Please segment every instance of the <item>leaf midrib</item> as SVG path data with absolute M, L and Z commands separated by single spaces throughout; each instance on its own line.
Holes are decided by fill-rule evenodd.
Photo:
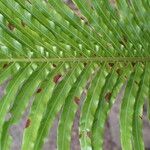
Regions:
M 91 57 L 87 58 L 83 57 L 78 57 L 74 58 L 70 57 L 54 58 L 4 58 L 0 59 L 0 62 L 150 62 L 150 56 L 146 57 Z

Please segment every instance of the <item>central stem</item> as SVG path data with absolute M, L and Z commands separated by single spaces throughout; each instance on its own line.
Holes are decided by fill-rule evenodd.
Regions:
M 82 58 L 80 57 L 76 58 L 72 57 L 74 58 L 14 58 L 8 59 L 10 58 L 4 58 L 0 59 L 0 62 L 150 62 L 150 57 L 98 57 Z

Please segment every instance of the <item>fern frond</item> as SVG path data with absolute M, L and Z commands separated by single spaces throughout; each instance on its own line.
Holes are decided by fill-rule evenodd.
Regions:
M 132 149 L 144 149 L 144 143 L 142 137 L 142 110 L 145 100 L 150 98 L 150 73 L 149 69 L 150 63 L 150 14 L 150 4 L 148 0 L 117 0 L 114 2 L 107 0 L 73 0 L 74 9 L 61 0 L 0 0 L 0 84 L 8 82 L 4 93 L 0 101 L 0 150 L 9 150 L 12 144 L 13 139 L 9 132 L 10 128 L 20 121 L 27 107 L 30 106 L 28 118 L 24 130 L 21 150 L 41 150 L 46 140 L 50 130 L 57 115 L 60 113 L 57 138 L 57 148 L 60 150 L 69 150 L 70 148 L 72 127 L 76 113 L 80 107 L 81 111 L 79 126 L 81 150 L 93 149 L 96 150 L 103 149 L 104 138 L 104 128 L 111 109 L 121 88 L 125 85 L 125 92 L 122 99 L 120 111 L 120 122 L 121 144 L 123 150 Z M 85 100 L 81 100 L 82 91 L 85 91 Z M 6 120 L 7 114 L 10 114 L 10 118 Z M 32 104 L 29 99 L 32 99 Z M 149 100 L 148 104 L 150 108 Z

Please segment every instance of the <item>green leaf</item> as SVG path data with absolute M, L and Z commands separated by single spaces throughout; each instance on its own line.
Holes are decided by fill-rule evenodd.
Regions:
M 6 64 L 6 69 L 5 66 L 4 68 L 5 64 L 3 65 L 3 69 L 1 69 L 0 76 L 0 85 L 2 83 L 10 77 L 14 75 L 17 71 L 18 69 L 17 64 L 13 64 L 15 63 L 12 64 L 8 65 L 10 64 Z
M 13 103 L 13 101 L 14 101 L 17 94 L 18 90 L 20 87 L 20 83 L 26 80 L 26 76 L 27 78 L 31 73 L 31 64 L 27 65 L 24 69 L 23 67 L 19 72 L 18 71 L 16 75 L 15 73 L 15 76 L 10 82 L 7 88 L 6 87 L 6 92 L 7 94 L 1 99 L 0 104 L 0 115 L 1 113 L 0 122 L 0 138 L 1 140 L 1 136 L 3 136 L 2 134 L 2 130 L 5 119 L 6 116 L 10 108 Z M 5 141 L 0 141 L 3 142 Z M 5 145 L 0 145 L 3 146 Z
M 36 150 L 42 149 L 41 148 L 43 144 L 44 140 L 48 134 L 48 132 L 51 127 L 56 115 L 60 110 L 65 101 L 66 98 L 68 94 L 72 84 L 74 83 L 77 78 L 76 76 L 79 74 L 80 70 L 79 65 L 76 65 L 76 67 L 74 63 L 74 69 L 70 70 L 69 72 L 60 84 L 58 84 L 54 90 L 53 94 L 47 105 L 46 111 L 42 119 L 39 129 L 37 133 L 36 142 L 35 140 L 36 146 L 35 144 L 34 148 Z
M 131 75 L 128 82 L 126 87 L 124 96 L 122 101 L 120 115 L 120 127 L 121 139 L 122 149 L 125 150 L 127 149 L 132 150 L 132 120 L 134 109 L 134 107 L 136 95 L 138 91 L 138 87 L 136 83 L 137 82 L 138 82 L 137 78 L 139 78 L 141 73 L 140 71 L 141 69 L 139 64 L 137 64 L 134 71 Z
M 45 109 L 49 100 L 50 99 L 55 86 L 55 82 L 53 82 L 53 80 L 54 76 L 58 74 L 62 68 L 63 64 L 56 69 L 51 71 L 44 81 L 43 81 L 39 87 L 39 88 L 41 91 L 41 92 L 36 94 L 35 99 L 33 103 L 30 111 L 30 115 L 28 117 L 30 120 L 30 125 L 29 127 L 25 129 L 23 139 L 22 150 L 24 150 L 28 149 L 32 150 L 35 144 L 34 144 L 36 139 L 37 133 L 39 127 L 43 116 L 45 112 Z
M 113 88 L 114 87 L 117 80 L 117 76 L 115 71 L 116 67 L 115 65 L 112 69 L 112 71 L 106 76 L 106 80 L 104 86 L 103 86 L 100 94 L 99 99 L 98 105 L 96 111 L 94 115 L 94 120 L 93 120 L 91 136 L 92 149 L 102 149 L 102 142 L 103 142 L 102 138 L 99 138 L 99 134 L 100 135 L 104 133 L 100 133 L 104 131 L 104 125 L 106 124 L 101 124 L 101 120 L 103 123 L 105 118 L 105 113 L 107 109 L 109 106 L 108 101 L 109 103 L 111 93 Z
M 139 84 L 138 94 L 137 94 L 135 103 L 134 107 L 133 122 L 133 145 L 134 149 L 140 150 L 144 150 L 145 149 L 144 146 L 142 135 L 142 118 L 143 112 L 142 114 L 143 107 L 145 100 L 147 94 L 148 96 L 148 85 L 147 85 L 149 78 L 148 65 L 145 65 L 145 67 L 143 73 L 141 77 L 141 80 Z
M 80 132 L 81 140 L 80 138 L 82 148 L 85 149 L 90 149 L 91 145 L 90 139 L 87 134 L 91 132 L 92 124 L 94 117 L 95 116 L 93 116 L 96 110 L 98 103 L 99 96 L 103 86 L 105 82 L 105 78 L 107 74 L 107 71 L 105 69 L 105 65 L 104 65 L 100 67 L 99 71 L 97 71 L 95 76 L 92 82 L 86 98 L 85 103 L 83 106 L 81 113 L 80 126 Z
M 78 77 L 76 81 L 70 90 L 68 95 L 65 101 L 65 103 L 62 110 L 61 117 L 59 122 L 58 133 L 58 148 L 59 150 L 63 150 L 70 149 L 71 135 L 71 131 L 75 115 L 75 114 L 77 110 L 79 105 L 77 101 L 81 100 L 80 99 L 81 92 L 83 91 L 84 86 L 85 86 L 87 81 L 90 76 L 92 68 L 90 63 L 84 70 L 83 68 L 83 70 Z
M 33 93 L 36 89 L 42 80 L 46 77 L 46 73 L 44 69 L 49 65 L 47 64 L 43 64 L 40 68 L 31 75 L 27 81 L 25 81 L 20 89 L 19 95 L 18 93 L 16 96 L 16 98 L 14 102 L 13 103 L 11 102 L 12 106 L 13 105 L 10 110 L 10 112 L 12 116 L 16 116 L 15 118 L 13 117 L 10 118 L 9 123 L 4 124 L 4 128 L 3 126 L 4 129 L 6 124 L 8 130 L 4 132 L 4 135 L 2 135 L 2 138 L 7 138 L 8 131 L 10 126 L 20 120 L 26 108 Z M 8 144 L 5 143 L 1 145 L 3 146 L 2 147 Z M 4 106 L 5 102 L 6 103 L 4 100 L 4 104 L 2 105 L 3 108 Z M 10 94 L 6 97 L 11 96 L 13 98 Z M 26 71 L 25 69 L 25 75 L 27 72 Z M 20 85 L 20 80 L 19 83 L 18 81 L 19 85 Z M 17 90 L 19 89 L 16 86 Z M 10 108 L 7 106 L 5 106 L 7 108 L 7 107 Z M 6 141 L 7 143 L 7 140 L 3 140 Z M 13 93 L 12 91 L 11 95 Z M 11 101 L 11 99 L 8 100 Z M 13 86 L 12 88 L 14 88 Z

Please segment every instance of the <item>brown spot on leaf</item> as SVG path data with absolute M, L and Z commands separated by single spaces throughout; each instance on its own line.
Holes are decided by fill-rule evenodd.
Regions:
M 40 88 L 35 92 L 37 93 L 41 93 L 42 89 Z
M 105 96 L 106 101 L 109 102 L 110 99 L 112 94 L 111 92 L 108 92 Z
M 30 0 L 26 0 L 30 3 L 31 4 Z
M 134 67 L 136 63 L 133 62 L 131 63 L 133 67 Z
M 25 128 L 28 128 L 30 126 L 31 122 L 30 118 L 29 120 L 28 118 L 26 122 Z
M 114 66 L 114 63 L 109 63 L 109 66 L 112 67 Z
M 7 68 L 8 66 L 8 64 L 7 63 L 3 65 L 3 69 Z
M 128 41 L 126 36 L 123 36 L 121 40 L 119 42 L 121 45 L 126 46 L 127 41 Z
M 126 44 L 128 40 L 126 36 L 124 34 L 123 39 Z
M 62 75 L 59 74 L 55 76 L 53 80 L 56 84 L 59 83 L 62 76 Z
M 92 136 L 92 135 L 91 131 L 89 131 L 88 130 L 87 135 L 90 139 Z
M 83 64 L 85 68 L 87 65 L 87 63 L 85 62 Z
M 8 23 L 8 27 L 12 32 L 15 28 L 15 27 L 12 23 Z
M 122 70 L 118 69 L 116 71 L 118 75 L 121 75 L 121 71 Z
M 82 53 L 80 53 L 78 54 L 82 57 L 83 56 Z
M 123 40 L 122 40 L 118 42 L 120 43 L 120 44 L 124 46 L 125 46 L 125 44 Z
M 135 83 L 136 84 L 138 85 L 138 82 L 136 80 Z
M 24 28 L 26 26 L 25 22 L 21 21 L 21 24 Z
M 52 64 L 52 65 L 55 69 L 57 66 L 56 64 Z
M 80 103 L 80 98 L 79 97 L 75 97 L 74 100 L 77 105 L 81 104 Z

